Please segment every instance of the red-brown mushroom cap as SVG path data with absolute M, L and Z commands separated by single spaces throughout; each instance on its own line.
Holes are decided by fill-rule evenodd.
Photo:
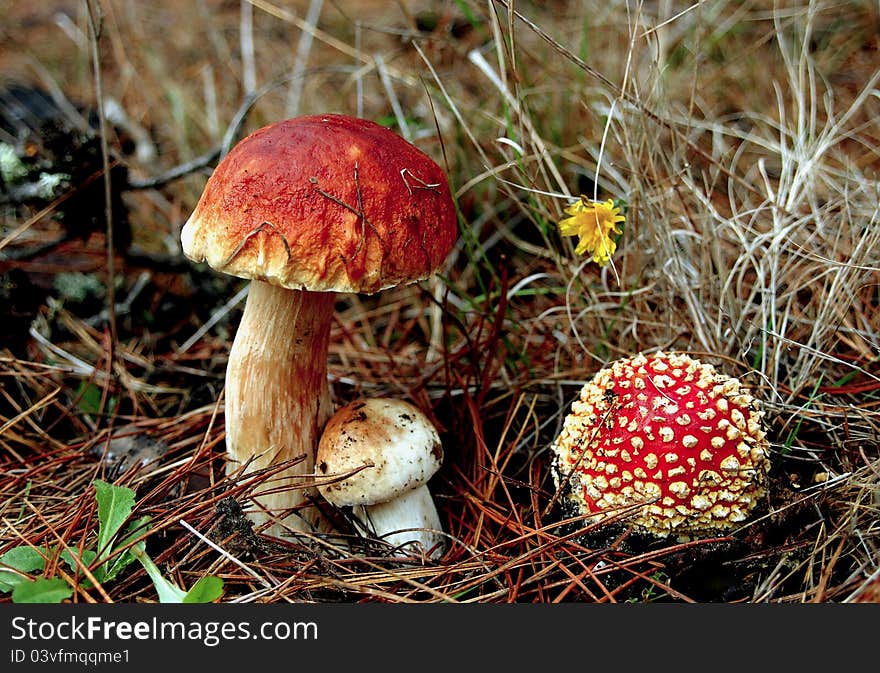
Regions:
M 764 493 L 769 462 L 766 436 L 756 402 L 740 382 L 684 354 L 658 354 L 622 359 L 599 371 L 583 388 L 552 447 L 554 454 L 553 471 L 557 486 L 565 489 L 564 497 L 578 512 L 603 517 L 615 509 L 641 503 L 630 521 L 639 530 L 661 536 L 672 533 L 709 535 L 727 530 L 746 519 Z
M 294 118 L 261 128 L 238 143 L 218 164 L 181 236 L 185 255 L 197 262 L 205 261 L 217 271 L 295 289 L 368 293 L 430 277 L 442 264 L 457 237 L 456 213 L 445 173 L 430 157 L 389 129 L 369 121 L 341 115 L 328 114 Z

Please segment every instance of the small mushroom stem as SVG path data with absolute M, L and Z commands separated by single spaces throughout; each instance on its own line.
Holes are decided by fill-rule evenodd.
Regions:
M 247 463 L 246 471 L 251 472 L 297 458 L 303 459 L 268 479 L 258 490 L 273 491 L 254 498 L 270 515 L 278 517 L 290 530 L 305 531 L 320 529 L 321 517 L 317 507 L 304 507 L 291 513 L 317 494 L 308 484 L 308 475 L 312 475 L 319 435 L 333 410 L 327 378 L 327 357 L 334 293 L 286 289 L 260 281 L 252 281 L 243 315 L 230 352 L 226 375 L 225 406 L 226 440 L 228 457 L 227 472 L 234 473 Z M 261 524 L 269 517 L 254 511 L 250 518 Z M 267 531 L 277 535 L 284 530 L 282 526 L 270 526 Z
M 381 539 L 396 547 L 401 547 L 415 543 L 420 544 L 425 552 L 432 552 L 431 557 L 438 558 L 443 552 L 442 524 L 427 485 L 422 485 L 389 501 L 366 506 L 362 505 L 353 507 L 353 514 L 358 525 L 365 534 Z

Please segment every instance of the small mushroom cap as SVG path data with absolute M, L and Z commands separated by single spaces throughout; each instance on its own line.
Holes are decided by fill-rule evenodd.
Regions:
M 583 388 L 552 447 L 554 455 L 553 471 L 557 486 L 566 488 L 565 500 L 577 513 L 607 515 L 608 510 L 640 504 L 630 521 L 636 529 L 663 537 L 671 533 L 705 535 L 723 532 L 744 521 L 765 492 L 769 447 L 757 402 L 738 381 L 685 354 L 658 353 L 622 359 L 599 371 Z
M 369 293 L 427 278 L 440 267 L 458 236 L 456 213 L 446 175 L 430 157 L 389 129 L 369 121 L 342 115 L 327 114 L 293 118 L 261 128 L 238 143 L 219 163 L 207 183 L 198 204 L 181 232 L 183 251 L 192 261 L 206 262 L 217 271 L 295 289 Z
M 423 485 L 434 475 L 442 463 L 443 451 L 437 430 L 419 409 L 406 401 L 394 399 L 367 399 L 350 403 L 336 411 L 325 427 L 316 455 L 316 475 L 320 477 L 340 475 L 368 466 L 347 478 L 318 486 L 319 492 L 330 502 L 338 506 L 355 505 L 370 505 L 391 500 L 403 493 Z

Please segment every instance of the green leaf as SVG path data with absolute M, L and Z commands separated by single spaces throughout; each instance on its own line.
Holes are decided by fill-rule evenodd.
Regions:
M 72 595 L 73 590 L 66 581 L 60 578 L 39 578 L 36 580 L 23 582 L 15 586 L 12 595 L 13 603 L 59 603 Z
M 150 577 L 157 591 L 160 603 L 182 603 L 186 593 L 162 576 L 161 572 L 146 552 L 144 542 L 140 542 L 131 548 L 131 552 L 143 566 Z
M 97 556 L 96 552 L 92 550 L 83 550 L 79 559 L 80 563 L 78 565 L 75 554 L 77 550 L 70 548 L 61 550 L 60 558 L 65 561 L 74 573 L 78 572 L 83 576 L 82 567 L 90 567 L 94 562 Z M 96 580 L 103 583 L 104 579 L 102 570 L 104 569 L 100 566 L 95 568 L 91 571 Z M 90 580 L 84 579 L 82 585 L 86 587 L 91 586 Z
M 223 580 L 213 576 L 204 576 L 187 592 L 182 590 L 164 577 L 159 569 L 146 552 L 144 542 L 139 542 L 131 548 L 131 552 L 143 566 L 150 577 L 156 589 L 160 603 L 186 603 L 191 604 L 212 602 L 221 596 L 223 592 Z
M 82 381 L 77 388 L 76 392 L 77 400 L 77 407 L 80 412 L 87 415 L 97 415 L 102 411 L 101 402 L 102 394 L 102 389 L 93 383 L 88 381 Z
M 141 536 L 148 530 L 151 519 L 149 516 L 143 516 L 129 523 L 123 536 L 115 542 L 114 548 L 119 549 L 128 546 L 134 540 Z M 106 569 L 105 577 L 101 582 L 113 580 L 124 569 L 136 560 L 130 549 L 120 554 L 119 554 L 111 561 Z
M 25 546 L 20 546 L 9 550 L 0 557 L 0 564 L 10 567 L 22 573 L 28 573 L 36 571 L 42 571 L 45 566 L 46 549 Z M 12 591 L 14 587 L 23 582 L 30 581 L 26 578 L 10 569 L 0 567 L 0 592 Z
M 125 531 L 124 535 L 116 542 L 115 547 L 124 547 L 129 545 L 136 539 L 140 537 L 149 530 L 151 519 L 150 515 L 144 515 L 130 522 Z
M 93 483 L 96 491 L 96 499 L 98 506 L 99 529 L 97 550 L 99 557 L 103 559 L 111 553 L 113 540 L 130 515 L 135 503 L 135 492 L 129 488 L 112 485 L 96 479 Z
M 213 576 L 202 576 L 191 588 L 183 598 L 182 602 L 186 604 L 203 603 L 210 603 L 222 596 L 223 592 L 223 579 Z
M 0 557 L 0 563 L 10 566 L 22 572 L 32 572 L 38 570 L 42 570 L 45 566 L 45 559 L 48 554 L 44 548 L 40 547 L 34 547 L 23 545 L 9 550 Z
M 97 555 L 93 550 L 83 550 L 81 555 L 79 558 L 80 564 L 77 563 L 77 558 L 75 555 L 76 549 L 72 548 L 66 548 L 60 552 L 60 558 L 65 561 L 74 572 L 81 571 L 79 567 L 83 566 L 87 567 L 92 563 L 93 563 Z

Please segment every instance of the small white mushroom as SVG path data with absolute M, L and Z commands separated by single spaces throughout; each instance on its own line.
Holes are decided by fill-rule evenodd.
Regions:
M 405 401 L 385 398 L 355 401 L 339 409 L 328 421 L 319 443 L 316 459 L 318 490 L 327 501 L 339 507 L 351 506 L 360 534 L 381 539 L 402 550 L 415 543 L 435 558 L 443 553 L 442 524 L 426 484 L 442 464 L 443 451 L 437 430 L 418 408 Z M 341 479 L 332 478 L 347 475 Z

